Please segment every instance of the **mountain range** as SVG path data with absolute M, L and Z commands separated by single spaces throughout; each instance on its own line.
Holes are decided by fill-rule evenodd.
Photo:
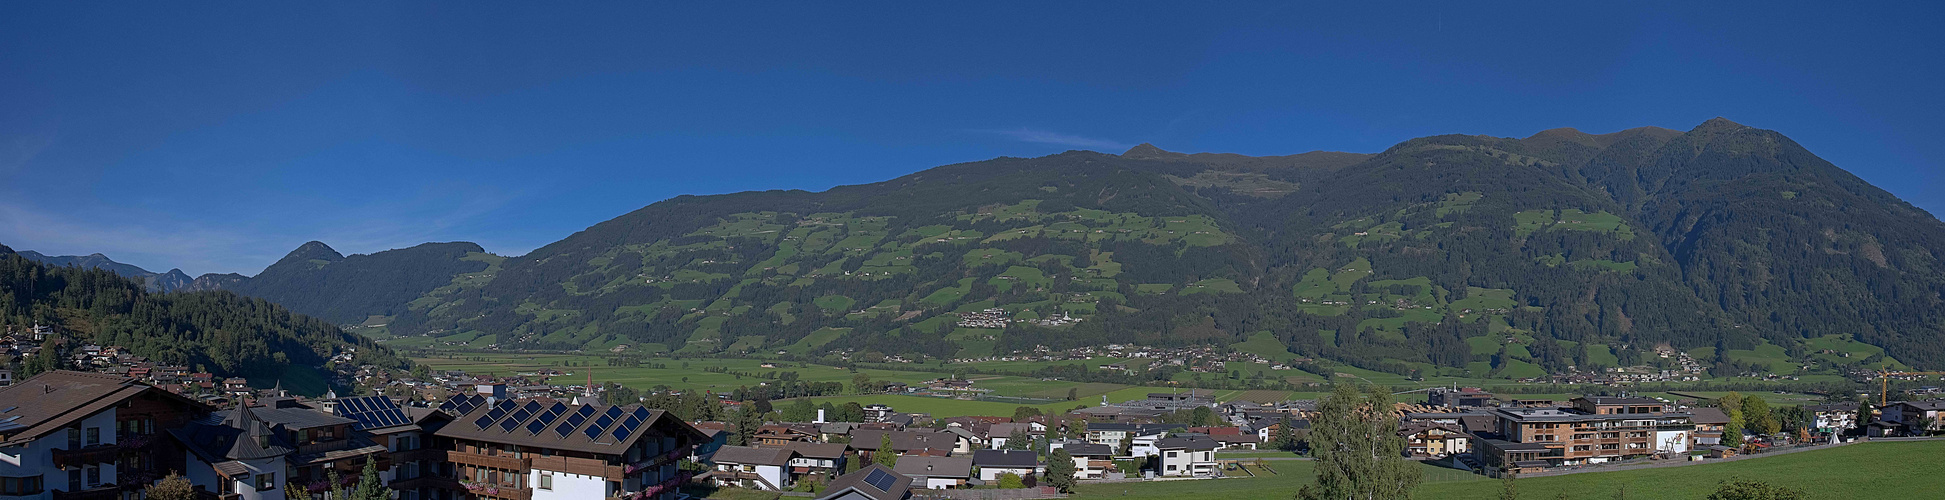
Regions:
M 194 280 L 180 269 L 172 269 L 164 273 L 155 273 L 134 265 L 117 262 L 100 253 L 96 253 L 85 256 L 49 256 L 30 250 L 16 252 L 22 257 L 43 264 L 56 267 L 73 266 L 89 269 L 99 269 L 109 271 L 121 276 L 137 280 L 143 283 L 148 292 L 165 292 L 174 291 L 187 286 Z
M 349 257 L 310 242 L 256 276 L 204 275 L 184 288 L 235 290 L 333 321 L 379 325 L 394 345 L 740 353 L 900 355 L 907 358 L 966 359 L 1032 349 L 1123 343 L 1151 345 L 1281 345 L 1278 355 L 1318 357 L 1383 371 L 1512 376 L 1645 363 L 1670 350 L 1685 351 L 1726 372 L 1788 372 L 1805 365 L 1842 370 L 1895 366 L 1945 367 L 1945 223 L 1813 154 L 1781 134 L 1717 118 L 1685 131 L 1646 127 L 1599 135 L 1558 128 L 1523 138 L 1451 135 L 1412 139 L 1375 154 L 1320 152 L 1275 157 L 1174 153 L 1145 143 L 1119 155 L 1077 151 L 1036 158 L 1003 158 L 933 168 L 886 181 L 813 192 L 790 190 L 672 198 L 608 220 L 519 257 L 497 257 L 470 243 L 440 243 Z

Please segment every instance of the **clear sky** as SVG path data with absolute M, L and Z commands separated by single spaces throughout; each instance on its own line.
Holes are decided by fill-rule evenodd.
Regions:
M 1115 153 L 1144 141 L 1172 150 L 1273 155 L 1318 150 L 1373 152 L 1412 137 L 1449 133 L 1523 137 L 1554 126 L 1601 133 L 1647 125 L 1686 130 L 1715 115 L 1787 134 L 1825 158 L 1936 214 L 1945 212 L 1944 83 L 1945 3 L 1609 2 L 1454 3 L 1328 2 L 1379 5 L 1363 11 L 1318 3 L 944 2 L 721 2 L 469 3 L 402 2 L 0 2 L 0 244 L 52 254 L 101 253 L 157 271 L 254 273 L 307 240 L 322 240 L 349 255 L 436 241 L 476 241 L 497 254 L 518 255 L 609 218 L 674 195 L 832 186 L 882 180 L 941 164 L 1084 149 Z M 686 10 L 691 4 L 733 4 L 728 10 Z

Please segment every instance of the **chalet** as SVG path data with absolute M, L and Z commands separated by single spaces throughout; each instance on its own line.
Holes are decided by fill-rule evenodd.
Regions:
M 1469 436 L 1456 425 L 1418 421 L 1401 425 L 1397 433 L 1406 440 L 1408 453 L 1415 457 L 1436 458 L 1450 455 L 1470 452 Z
M 1164 476 L 1212 476 L 1218 469 L 1218 464 L 1214 458 L 1214 451 L 1220 446 L 1216 441 L 1203 437 L 1168 437 L 1160 440 L 1155 446 L 1160 450 L 1158 472 Z
M 811 477 L 821 482 L 826 482 L 840 473 L 844 469 L 848 446 L 840 443 L 823 443 L 793 442 L 786 447 L 794 453 L 790 463 L 790 474 L 796 477 Z
M 642 500 L 672 500 L 689 475 L 677 469 L 677 463 L 691 455 L 693 448 L 707 437 L 667 412 L 638 405 L 544 404 L 538 400 L 490 400 L 477 405 L 459 405 L 453 422 L 440 428 L 434 434 L 450 445 L 446 455 L 456 476 L 474 497 L 514 500 L 558 500 L 568 498 L 637 496 Z M 480 395 L 462 395 L 470 402 Z
M 178 395 L 121 377 L 70 371 L 49 371 L 0 389 L 0 477 L 0 497 L 110 499 L 130 494 L 139 496 L 141 488 L 167 471 L 184 469 L 182 447 L 160 433 L 206 415 L 210 408 Z
M 941 489 L 962 487 L 967 485 L 972 478 L 973 468 L 973 458 L 963 457 L 901 456 L 893 469 L 898 473 L 912 478 L 914 486 L 922 486 L 928 489 Z
M 730 486 L 768 491 L 783 491 L 795 485 L 790 469 L 790 463 L 796 456 L 795 452 L 786 448 L 762 448 L 739 446 L 723 446 L 710 458 L 716 467 L 708 473 L 707 480 L 720 486 Z
M 1087 443 L 1066 444 L 1061 448 L 1066 450 L 1075 462 L 1075 477 L 1079 479 L 1100 479 L 1105 477 L 1105 472 L 1112 467 L 1112 458 L 1114 450 L 1106 445 Z
M 978 471 L 979 478 L 984 481 L 997 481 L 1002 474 L 1010 473 L 1023 477 L 1044 472 L 1037 459 L 1035 452 L 1022 450 L 1015 451 L 999 450 L 978 450 L 972 455 L 973 465 Z
M 783 447 L 793 443 L 811 443 L 818 442 L 821 437 L 821 433 L 817 425 L 800 423 L 781 423 L 764 425 L 752 436 L 756 446 L 769 447 Z

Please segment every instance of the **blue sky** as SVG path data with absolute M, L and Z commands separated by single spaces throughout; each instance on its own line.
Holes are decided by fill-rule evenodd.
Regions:
M 1600 133 L 1647 125 L 1685 130 L 1715 115 L 1782 132 L 1842 167 L 1936 214 L 1945 211 L 1945 105 L 1941 105 L 1945 3 L 1880 5 L 1629 3 L 1593 6 L 1371 2 L 1367 5 L 1098 3 L 742 3 L 704 11 L 682 2 L 585 4 L 284 2 L 236 4 L 0 2 L 0 244 L 52 254 L 100 253 L 154 270 L 254 273 L 305 241 L 322 240 L 349 255 L 436 241 L 476 241 L 492 252 L 515 256 L 609 218 L 674 195 L 831 186 L 881 180 L 941 164 L 1084 149 L 1115 152 L 1144 141 L 1172 150 L 1272 155 L 1317 150 L 1373 152 L 1412 137 L 1448 133 L 1522 137 L 1555 126 Z

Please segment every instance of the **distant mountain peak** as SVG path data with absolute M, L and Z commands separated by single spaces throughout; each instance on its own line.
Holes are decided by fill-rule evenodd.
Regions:
M 1699 131 L 1730 131 L 1744 129 L 1749 127 L 1719 116 L 1708 120 L 1697 126 L 1694 130 Z
M 1170 157 L 1182 156 L 1182 153 L 1177 153 L 1164 150 L 1150 143 L 1145 142 L 1131 148 L 1119 156 L 1128 158 L 1147 159 Z

